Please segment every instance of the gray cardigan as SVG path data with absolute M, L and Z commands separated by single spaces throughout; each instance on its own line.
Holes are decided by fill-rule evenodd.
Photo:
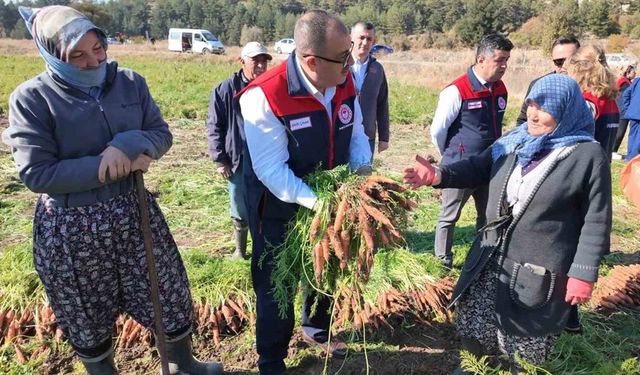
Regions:
M 454 293 L 453 304 L 461 296 L 493 256 L 497 259 L 499 276 L 496 300 L 496 314 L 500 328 L 511 334 L 530 336 L 539 336 L 562 331 L 565 325 L 569 306 L 564 300 L 567 278 L 571 277 L 593 282 L 597 280 L 600 261 L 609 251 L 612 215 L 610 166 L 607 157 L 598 143 L 581 143 L 564 152 L 549 168 L 518 215 L 510 219 L 504 203 L 507 182 L 517 160 L 513 153 L 492 162 L 491 147 L 479 156 L 443 167 L 441 187 L 463 188 L 489 184 L 489 199 L 487 207 L 487 222 L 497 224 L 479 232 L 470 250 Z M 501 226 L 500 218 L 507 218 Z
M 42 73 L 18 86 L 11 96 L 9 102 L 9 128 L 3 133 L 3 140 L 10 146 L 21 179 L 30 191 L 49 194 L 54 205 L 65 207 L 84 206 L 107 200 L 132 190 L 134 186 L 132 174 L 121 180 L 102 183 L 98 180 L 98 169 L 101 159 L 100 153 L 109 145 L 116 147 L 133 160 L 143 152 L 158 160 L 172 146 L 172 135 L 157 106 L 151 97 L 144 78 L 129 69 L 119 69 L 114 61 L 108 64 L 107 82 L 99 99 L 95 99 L 46 72 Z
M 363 123 L 366 135 L 372 140 L 376 139 L 376 133 L 379 141 L 389 142 L 389 124 L 388 87 L 384 69 L 380 63 L 371 55 L 367 66 L 364 81 L 359 96 L 359 101 L 363 117 Z

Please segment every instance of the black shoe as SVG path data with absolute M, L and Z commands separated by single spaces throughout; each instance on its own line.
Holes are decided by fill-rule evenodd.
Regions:
M 438 258 L 442 265 L 446 267 L 447 268 L 451 269 L 453 267 L 453 263 L 452 258 L 446 258 L 438 257 Z
M 565 328 L 565 332 L 572 334 L 582 334 L 582 327 L 579 316 L 578 309 L 577 305 L 572 305 L 570 309 L 569 316 Z

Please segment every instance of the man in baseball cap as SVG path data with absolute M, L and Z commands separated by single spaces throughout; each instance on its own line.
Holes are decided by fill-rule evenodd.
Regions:
M 219 174 L 228 181 L 228 186 L 230 197 L 230 215 L 234 223 L 234 231 L 235 251 L 231 257 L 238 259 L 246 258 L 246 250 L 248 231 L 248 222 L 247 211 L 244 200 L 245 190 L 243 181 L 242 162 L 242 156 L 244 139 L 243 120 L 238 104 L 234 102 L 234 96 L 250 82 L 267 70 L 268 62 L 273 59 L 265 46 L 258 42 L 253 41 L 246 44 L 242 49 L 239 59 L 243 68 L 214 88 L 211 94 L 208 117 L 207 121 L 209 152 Z
M 243 72 L 246 78 L 250 81 L 266 71 L 268 63 L 272 58 L 265 46 L 258 42 L 253 41 L 246 44 L 243 48 L 241 52 L 240 60 L 243 66 Z

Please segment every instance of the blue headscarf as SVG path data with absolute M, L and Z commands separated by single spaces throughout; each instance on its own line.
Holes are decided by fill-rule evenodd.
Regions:
M 107 49 L 106 37 L 103 31 L 98 28 L 83 14 L 72 8 L 64 6 L 49 6 L 42 8 L 19 7 L 19 12 L 34 40 L 42 57 L 46 62 L 48 70 L 69 84 L 87 92 L 99 92 L 106 79 L 106 61 L 102 62 L 97 69 L 81 69 L 67 62 L 70 53 L 83 36 L 91 31 L 95 31 L 104 48 Z
M 527 103 L 532 101 L 538 104 L 544 111 L 552 116 L 557 124 L 555 130 L 550 133 L 535 137 L 528 133 L 528 123 L 526 122 L 496 141 L 492 146 L 492 156 L 494 161 L 504 155 L 515 152 L 518 157 L 519 165 L 527 165 L 541 150 L 570 146 L 582 142 L 594 142 L 595 123 L 591 112 L 582 95 L 581 89 L 575 80 L 564 74 L 550 74 L 539 79 L 534 85 L 526 99 Z

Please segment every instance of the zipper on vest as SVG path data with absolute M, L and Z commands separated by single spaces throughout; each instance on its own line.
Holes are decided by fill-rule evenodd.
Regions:
M 498 138 L 497 117 L 495 107 L 495 101 L 496 97 L 494 95 L 492 91 L 491 93 L 492 113 L 493 117 L 494 131 L 494 138 L 497 139 L 499 139 Z
M 334 123 L 333 121 L 329 116 L 325 109 L 329 125 L 329 145 L 328 166 L 327 165 L 328 169 L 333 169 L 334 157 Z

